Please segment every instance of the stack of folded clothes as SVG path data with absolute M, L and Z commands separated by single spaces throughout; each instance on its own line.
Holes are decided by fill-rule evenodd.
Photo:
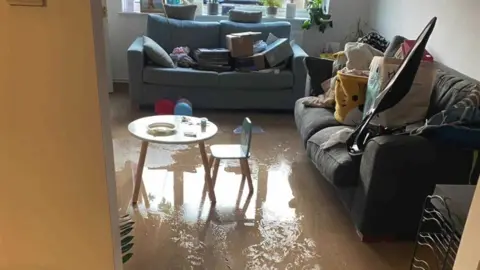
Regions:
M 200 48 L 194 51 L 194 57 L 198 64 L 196 68 L 202 70 L 214 71 L 219 72 L 223 72 L 232 70 L 232 67 L 230 63 L 229 50 L 224 48 L 212 49 Z

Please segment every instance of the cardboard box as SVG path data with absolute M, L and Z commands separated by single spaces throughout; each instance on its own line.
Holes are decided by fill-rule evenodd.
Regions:
M 266 61 L 270 67 L 274 67 L 291 57 L 293 55 L 293 51 L 289 42 L 287 38 L 280 38 L 275 41 L 267 46 L 266 50 L 262 52 L 265 56 Z
M 249 57 L 237 58 L 235 60 L 235 68 L 241 70 L 250 71 L 254 71 L 261 70 L 266 68 L 265 57 L 263 53 L 258 53 L 254 55 Z
M 244 32 L 240 33 L 233 33 L 226 36 L 226 43 L 227 47 L 230 51 L 231 56 L 235 58 L 236 57 L 247 57 L 253 55 L 253 48 L 254 40 L 253 36 L 260 34 L 260 32 Z

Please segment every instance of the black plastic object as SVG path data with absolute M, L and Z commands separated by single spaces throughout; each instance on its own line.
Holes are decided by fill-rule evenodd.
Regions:
M 362 122 L 350 136 L 347 141 L 347 146 L 350 156 L 361 156 L 369 139 L 380 134 L 377 129 L 379 128 L 373 129 L 368 125 L 374 116 L 392 107 L 402 100 L 405 95 L 409 92 L 412 85 L 420 64 L 423 57 L 425 48 L 430 36 L 434 29 L 437 19 L 435 16 L 427 25 L 417 39 L 414 47 L 413 48 L 404 59 L 394 76 L 390 80 L 385 88 L 377 97 L 373 108 L 368 111 Z

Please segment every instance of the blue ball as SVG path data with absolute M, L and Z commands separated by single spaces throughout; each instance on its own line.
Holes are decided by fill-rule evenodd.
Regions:
M 175 115 L 186 116 L 192 116 L 193 113 L 192 110 L 191 106 L 189 104 L 182 102 L 178 102 L 180 103 L 177 103 L 174 109 L 174 113 Z

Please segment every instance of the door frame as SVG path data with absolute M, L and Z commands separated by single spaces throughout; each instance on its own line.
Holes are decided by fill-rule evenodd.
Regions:
M 106 176 L 105 174 L 108 196 L 112 244 L 113 246 L 114 270 L 123 270 L 122 256 L 120 239 L 119 216 L 117 205 L 117 200 L 114 159 L 110 120 L 109 100 L 108 89 L 112 82 L 109 76 L 108 66 L 106 54 L 107 53 L 105 35 L 109 34 L 105 33 L 104 22 L 104 13 L 102 1 L 94 0 L 90 0 L 95 54 L 96 67 L 98 90 L 98 98 L 100 109 L 101 124 L 104 155 L 106 170 Z

